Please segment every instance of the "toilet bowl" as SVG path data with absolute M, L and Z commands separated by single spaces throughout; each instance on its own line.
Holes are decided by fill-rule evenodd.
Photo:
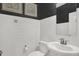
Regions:
M 45 54 L 45 53 L 38 51 L 33 51 L 35 52 L 31 52 L 28 56 L 44 56 Z
M 29 55 L 30 56 L 45 56 L 46 55 L 48 51 L 48 47 L 47 47 L 46 43 L 40 41 L 36 51 L 31 52 Z

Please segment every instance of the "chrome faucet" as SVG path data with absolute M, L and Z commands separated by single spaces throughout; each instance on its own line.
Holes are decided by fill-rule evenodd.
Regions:
M 67 40 L 66 40 L 63 38 L 60 39 L 60 44 L 67 45 Z

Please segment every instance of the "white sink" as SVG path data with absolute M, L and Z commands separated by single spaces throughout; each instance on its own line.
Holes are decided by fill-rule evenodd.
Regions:
M 40 41 L 43 43 L 47 45 L 49 50 L 49 51 L 48 55 L 51 56 L 79 56 L 79 47 L 69 44 L 65 45 L 59 43 L 61 42 L 50 42 Z
M 61 44 L 58 42 L 52 42 L 48 44 L 48 47 L 57 51 L 65 53 L 79 53 L 79 48 L 73 45 L 68 44 L 66 45 Z

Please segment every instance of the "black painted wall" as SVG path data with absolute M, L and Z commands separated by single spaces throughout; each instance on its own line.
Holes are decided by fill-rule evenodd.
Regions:
M 76 3 L 68 3 L 66 4 L 61 6 L 57 8 L 57 24 L 62 23 L 70 22 L 69 21 L 69 13 L 76 11 L 77 5 Z
M 68 18 L 68 12 L 63 9 L 65 8 L 59 7 L 61 8 L 57 8 L 57 23 L 64 23 L 69 21 Z
M 39 3 L 37 4 L 38 6 L 38 18 L 41 19 L 46 18 L 51 16 L 56 15 L 56 4 L 54 3 Z
M 79 3 L 77 3 L 77 8 L 79 8 Z

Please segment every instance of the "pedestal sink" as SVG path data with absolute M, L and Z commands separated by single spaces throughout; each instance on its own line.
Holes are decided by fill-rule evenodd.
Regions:
M 79 56 L 79 48 L 76 46 L 70 44 L 64 45 L 59 43 L 61 42 L 49 42 L 48 44 L 47 42 L 48 49 L 49 47 L 49 54 L 47 55 L 52 55 L 57 56 L 55 55 L 60 56 Z

